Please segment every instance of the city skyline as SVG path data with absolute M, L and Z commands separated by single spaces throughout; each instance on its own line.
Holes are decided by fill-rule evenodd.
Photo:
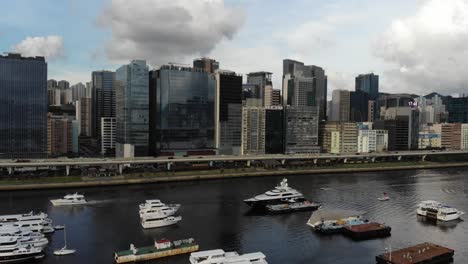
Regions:
M 281 63 L 284 58 L 294 59 L 323 67 L 327 73 L 329 85 L 328 99 L 334 89 L 354 90 L 354 79 L 358 74 L 373 72 L 380 75 L 381 92 L 402 92 L 411 91 L 418 94 L 425 94 L 435 91 L 445 95 L 463 94 L 468 83 L 463 74 L 464 52 L 456 48 L 463 45 L 463 38 L 466 34 L 463 27 L 468 19 L 467 2 L 461 0 L 446 2 L 438 0 L 406 2 L 369 3 L 369 1 L 320 3 L 316 1 L 297 1 L 292 5 L 285 5 L 280 1 L 211 0 L 201 1 L 163 1 L 137 0 L 130 3 L 123 1 L 70 1 L 65 3 L 47 2 L 35 3 L 31 1 L 5 5 L 11 15 L 1 17 L 0 43 L 4 51 L 16 51 L 27 55 L 45 55 L 49 65 L 49 78 L 70 80 L 71 84 L 90 81 L 92 70 L 114 70 L 134 59 L 145 59 L 154 70 L 169 62 L 191 63 L 192 58 L 206 56 L 221 62 L 221 68 L 232 70 L 245 75 L 250 72 L 263 71 L 273 72 L 273 88 L 281 89 Z M 17 22 L 12 15 L 23 12 L 25 4 L 31 7 L 23 20 Z M 161 19 L 180 22 L 183 26 L 178 28 L 170 23 L 156 23 Z M 132 22 L 128 13 L 140 16 L 141 23 Z M 155 16 L 163 11 L 167 11 L 165 16 Z M 186 21 L 188 15 L 192 18 L 191 22 Z M 201 16 L 205 11 L 209 16 Z M 135 12 L 123 12 L 130 9 Z

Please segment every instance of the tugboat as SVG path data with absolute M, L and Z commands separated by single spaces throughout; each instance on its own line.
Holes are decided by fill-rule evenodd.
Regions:
M 320 208 L 321 204 L 308 201 L 308 200 L 301 198 L 297 199 L 291 199 L 287 201 L 284 203 L 267 205 L 266 208 L 269 213 L 275 214 L 290 213 L 300 211 L 311 211 L 316 210 Z
M 288 183 L 286 177 L 281 181 L 280 185 L 275 187 L 275 189 L 268 191 L 263 194 L 255 196 L 255 197 L 243 200 L 249 206 L 256 208 L 265 208 L 266 205 L 273 204 L 280 204 L 284 202 L 293 198 L 304 198 L 303 194 L 296 190 L 288 186 Z

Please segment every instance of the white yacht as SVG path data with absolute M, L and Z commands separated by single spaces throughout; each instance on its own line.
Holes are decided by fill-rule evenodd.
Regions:
M 48 240 L 43 234 L 35 232 L 18 229 L 0 229 L 0 236 L 1 238 L 5 238 L 12 237 L 20 241 L 22 244 L 29 245 L 36 247 L 39 247 L 43 249 L 46 247 L 49 242 Z
M 428 201 L 423 201 L 418 205 L 417 210 L 417 214 L 428 218 L 435 219 L 442 221 L 450 221 L 459 219 L 465 212 L 457 210 L 458 209 L 443 204 L 439 202 L 431 200 L 426 200 Z
M 235 263 L 242 264 L 267 264 L 266 257 L 263 253 L 259 252 L 252 253 L 240 255 L 236 252 L 226 252 L 221 249 L 217 249 L 213 250 L 195 252 L 191 253 L 189 260 L 191 264 L 237 264 Z
M 157 199 L 152 199 L 154 200 L 145 200 L 145 203 L 139 205 L 139 207 L 140 211 L 150 209 L 156 209 L 173 208 L 177 211 L 180 207 L 180 204 L 165 204 L 161 202 L 161 201 Z
M 0 218 L 0 222 L 11 222 L 22 221 L 41 220 L 47 219 L 48 215 L 45 213 L 41 212 L 37 214 L 34 214 L 31 210 L 31 212 L 23 214 L 5 215 L 1 215 Z
M 146 229 L 150 228 L 154 228 L 167 226 L 176 224 L 183 219 L 182 218 L 181 216 L 170 216 L 168 217 L 154 217 L 142 218 L 141 223 L 142 227 Z
M 16 263 L 42 259 L 46 255 L 42 251 L 42 247 L 36 247 L 29 245 L 22 244 L 17 238 L 13 237 L 0 237 L 0 263 Z
M 7 229 L 16 228 L 33 231 L 34 232 L 40 232 L 45 234 L 52 233 L 56 230 L 51 226 L 51 221 L 49 218 L 47 221 L 43 220 L 38 220 L 22 221 L 12 222 L 0 223 L 0 229 Z
M 64 196 L 64 198 L 51 200 L 49 201 L 55 206 L 74 205 L 82 205 L 87 203 L 87 202 L 84 197 L 85 196 L 77 193 L 73 193 L 75 194 L 69 194 Z
M 303 198 L 303 194 L 296 190 L 288 186 L 287 178 L 284 178 L 279 185 L 275 187 L 275 189 L 268 191 L 263 194 L 244 200 L 244 202 L 250 206 L 255 207 L 263 207 L 269 204 L 276 204 L 288 200 L 292 198 Z

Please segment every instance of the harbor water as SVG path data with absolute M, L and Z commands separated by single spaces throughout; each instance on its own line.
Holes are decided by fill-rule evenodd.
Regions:
M 85 263 L 113 263 L 113 252 L 128 249 L 131 242 L 137 247 L 151 245 L 154 239 L 166 238 L 173 240 L 194 237 L 202 250 L 221 248 L 227 251 L 236 251 L 243 253 L 262 251 L 267 257 L 268 263 L 276 264 L 315 263 L 332 263 L 336 264 L 353 263 L 375 263 L 375 256 L 384 252 L 386 248 L 397 249 L 424 242 L 436 243 L 455 250 L 455 263 L 465 263 L 468 258 L 468 221 L 439 224 L 424 222 L 416 216 L 416 205 L 423 200 L 438 200 L 468 213 L 468 169 L 445 169 L 390 172 L 288 176 L 288 182 L 291 187 L 299 190 L 312 201 L 322 202 L 324 208 L 348 209 L 366 211 L 369 219 L 392 226 L 392 237 L 363 241 L 353 241 L 340 235 L 318 236 L 306 224 L 311 212 L 301 212 L 284 215 L 264 215 L 249 211 L 243 200 L 271 189 L 281 181 L 282 177 L 244 178 L 155 184 L 66 190 L 51 190 L 0 192 L 0 215 L 33 211 L 45 211 L 56 225 L 66 225 L 68 247 L 78 250 L 74 255 L 59 257 L 53 255 L 52 251 L 63 246 L 63 231 L 57 231 L 51 236 L 46 258 L 42 263 L 80 264 Z M 178 225 L 148 230 L 141 228 L 137 206 L 146 199 L 160 199 L 164 202 L 183 204 L 179 212 L 183 219 Z M 90 203 L 84 206 L 54 207 L 48 201 L 76 191 L 82 193 Z M 189 264 L 187 255 L 148 262 L 158 264 Z M 389 193 L 390 201 L 378 201 L 384 192 Z

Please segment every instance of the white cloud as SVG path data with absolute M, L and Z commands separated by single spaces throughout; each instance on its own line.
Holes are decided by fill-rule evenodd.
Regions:
M 13 51 L 20 53 L 24 56 L 44 56 L 49 60 L 53 60 L 63 56 L 63 39 L 61 36 L 53 35 L 43 37 L 28 37 L 13 47 Z
M 153 66 L 173 61 L 177 62 L 184 59 L 188 56 L 195 56 L 206 55 L 215 48 L 218 43 L 224 39 L 231 39 L 243 24 L 245 16 L 242 10 L 225 6 L 224 0 L 113 0 L 97 21 L 100 25 L 110 28 L 112 33 L 112 38 L 107 44 L 107 57 L 114 61 L 126 61 L 139 58 L 148 59 Z
M 447 94 L 457 93 L 468 88 L 468 76 L 465 71 L 468 64 L 468 15 L 468 0 L 429 0 L 421 1 L 418 10 L 414 15 L 404 18 L 394 20 L 391 25 L 375 42 L 373 46 L 373 53 L 391 65 L 390 69 L 383 74 L 382 82 L 388 90 L 396 92 L 406 92 L 410 91 L 423 94 L 435 91 Z

